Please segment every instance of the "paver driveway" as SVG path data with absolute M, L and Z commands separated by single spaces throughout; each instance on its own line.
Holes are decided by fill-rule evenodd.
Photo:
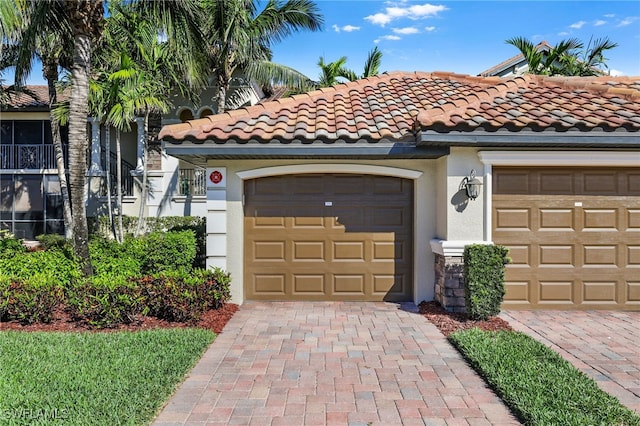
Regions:
M 552 348 L 579 369 L 595 380 L 602 389 L 616 397 L 629 408 L 640 414 L 640 312 L 598 311 L 509 311 L 501 313 L 501 317 L 509 322 L 514 329 L 525 333 Z
M 235 315 L 155 421 L 156 425 L 186 424 L 303 425 L 403 425 L 496 425 L 519 424 L 497 396 L 491 391 L 433 325 L 415 311 L 415 305 L 356 302 L 246 302 Z

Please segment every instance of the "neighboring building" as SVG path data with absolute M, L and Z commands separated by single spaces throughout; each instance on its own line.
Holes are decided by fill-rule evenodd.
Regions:
M 469 243 L 494 243 L 509 246 L 512 263 L 507 266 L 505 307 L 512 308 L 593 309 L 640 309 L 640 78 L 553 78 L 528 75 L 514 78 L 486 78 L 444 73 L 391 73 L 166 127 L 161 132 L 167 155 L 206 169 L 207 265 L 226 268 L 232 275 L 232 296 L 235 303 L 249 299 L 439 301 L 451 310 L 462 306 L 462 250 Z M 465 188 L 475 171 L 483 186 L 477 199 L 471 199 Z
M 0 229 L 9 230 L 19 238 L 30 240 L 43 233 L 63 233 L 62 200 L 53 150 L 48 102 L 48 90 L 46 86 L 29 86 L 26 92 L 9 95 L 8 103 L 0 111 Z M 204 216 L 206 212 L 205 181 L 204 169 L 165 155 L 161 142 L 150 143 L 148 171 L 150 192 L 147 202 L 146 214 L 150 216 L 185 215 Z M 96 119 L 89 117 L 87 121 L 90 144 L 88 155 L 88 214 L 92 216 L 106 214 L 107 205 L 106 188 L 108 174 L 114 198 L 116 191 L 116 131 L 112 128 L 108 129 Z M 133 216 L 138 216 L 143 161 L 144 121 L 138 117 L 131 125 L 131 130 L 121 133 L 123 176 L 123 214 Z M 197 106 L 177 96 L 172 99 L 174 109 L 155 124 L 156 134 L 162 124 L 179 123 L 190 119 L 206 117 L 216 112 L 215 89 L 209 86 L 201 95 Z M 234 78 L 229 94 L 231 102 L 235 107 L 256 104 L 265 94 L 254 84 L 246 84 L 242 79 Z M 63 143 L 66 151 L 67 139 L 66 128 L 63 128 Z
M 484 77 L 490 77 L 494 76 L 503 77 L 512 77 L 526 74 L 529 70 L 528 64 L 523 55 L 520 53 L 482 72 L 477 75 Z M 545 41 L 541 41 L 536 47 L 536 49 L 545 53 L 549 52 L 553 47 Z

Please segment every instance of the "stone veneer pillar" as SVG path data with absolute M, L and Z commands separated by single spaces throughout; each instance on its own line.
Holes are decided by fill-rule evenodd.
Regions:
M 448 241 L 434 238 L 431 242 L 431 247 L 434 254 L 435 288 L 434 299 L 442 305 L 447 311 L 454 312 L 466 312 L 464 281 L 464 263 L 463 259 L 464 247 L 471 244 L 491 244 L 490 242 L 482 241 Z
M 439 302 L 447 311 L 454 312 L 466 312 L 466 307 L 465 303 L 464 276 L 463 274 L 464 266 L 463 258 L 459 256 L 446 256 L 436 253 L 434 269 L 435 271 L 435 300 Z

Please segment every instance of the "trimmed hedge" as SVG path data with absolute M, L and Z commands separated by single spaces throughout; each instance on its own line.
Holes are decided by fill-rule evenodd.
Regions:
M 510 260 L 507 256 L 509 251 L 505 246 L 474 244 L 465 247 L 463 255 L 464 261 L 464 278 L 466 311 L 470 318 L 477 320 L 485 320 L 492 316 L 499 314 L 501 304 L 505 295 L 504 280 L 504 267 Z

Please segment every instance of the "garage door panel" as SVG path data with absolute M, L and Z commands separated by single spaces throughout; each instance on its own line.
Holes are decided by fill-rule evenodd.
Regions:
M 293 294 L 302 295 L 313 295 L 320 296 L 326 293 L 327 289 L 326 290 L 325 274 L 292 274 L 293 282 Z
M 543 268 L 548 267 L 565 267 L 569 266 L 571 267 L 575 266 L 577 262 L 575 252 L 575 247 L 572 245 L 539 245 L 539 266 Z
M 598 268 L 607 267 L 617 269 L 618 267 L 618 249 L 617 245 L 601 245 L 584 245 L 583 250 L 584 268 Z
M 325 241 L 293 241 L 292 244 L 293 248 L 292 259 L 293 262 L 310 262 L 308 261 L 322 262 L 326 260 L 325 251 Z
M 253 241 L 253 261 L 285 261 L 285 242 L 281 241 Z
M 530 230 L 531 216 L 530 209 L 524 208 L 510 208 L 500 207 L 496 209 L 496 217 L 494 221 L 496 227 L 496 231 L 507 230 Z
M 627 303 L 633 304 L 640 305 L 640 281 L 629 281 L 626 285 L 626 291 Z
M 301 176 L 277 177 L 276 186 L 285 192 L 269 190 L 267 195 L 257 192 L 245 197 L 245 289 L 247 299 L 352 300 L 386 300 L 393 301 L 412 300 L 413 185 L 409 180 L 379 176 L 353 175 L 306 175 Z M 248 189 L 271 188 L 268 178 L 261 178 L 260 186 L 247 182 Z M 266 214 L 270 217 L 259 217 Z
M 616 281 L 583 281 L 583 304 L 597 305 L 606 303 L 610 304 L 617 303 L 617 290 L 618 286 Z
M 493 170 L 494 183 L 493 206 L 493 241 L 509 248 L 513 262 L 507 266 L 505 274 L 506 293 L 504 306 L 515 308 L 602 309 L 638 309 L 640 293 L 637 289 L 637 278 L 640 265 L 640 199 L 637 192 L 640 174 L 637 169 L 611 168 L 518 168 L 498 167 Z
M 550 230 L 575 231 L 575 217 L 574 210 L 565 208 L 559 209 L 560 208 L 552 209 L 544 208 L 539 210 L 539 217 L 540 221 L 539 226 L 539 230 Z
M 627 213 L 627 230 L 629 230 L 640 231 L 640 209 L 629 209 Z

